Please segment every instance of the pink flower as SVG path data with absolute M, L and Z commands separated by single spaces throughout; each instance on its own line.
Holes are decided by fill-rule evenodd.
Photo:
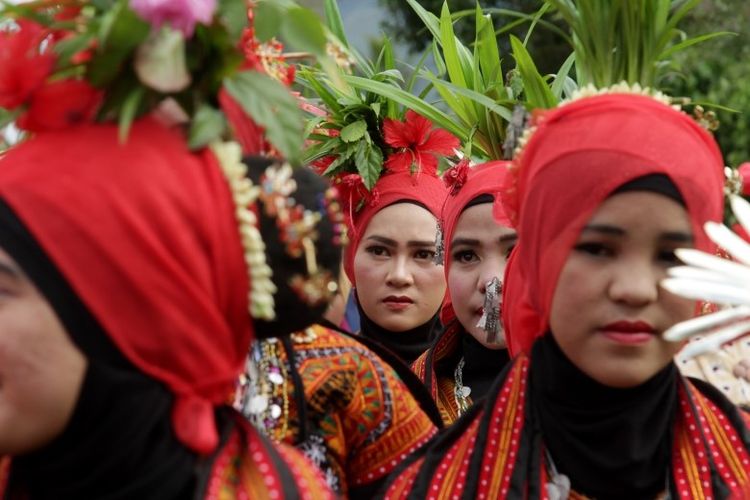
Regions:
M 460 140 L 443 129 L 432 129 L 433 123 L 410 109 L 406 114 L 405 122 L 391 119 L 384 119 L 383 130 L 385 142 L 399 151 L 390 155 L 384 164 L 385 168 L 392 172 L 411 172 L 414 165 L 416 171 L 436 175 L 438 162 L 437 155 L 453 155 L 454 149 L 460 147 Z
M 153 27 L 158 29 L 163 24 L 169 24 L 172 28 L 181 31 L 187 39 L 192 36 L 196 23 L 210 24 L 217 6 L 216 0 L 130 0 L 130 8 L 134 11 L 143 19 L 150 23 Z

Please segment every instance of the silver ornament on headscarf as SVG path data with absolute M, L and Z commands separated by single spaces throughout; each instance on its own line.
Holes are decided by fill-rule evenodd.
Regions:
M 439 220 L 437 223 L 435 243 L 435 253 L 433 258 L 433 262 L 437 265 L 444 265 L 445 257 L 445 246 L 443 238 L 443 231 L 442 224 Z
M 482 316 L 476 326 L 483 329 L 487 335 L 486 342 L 492 344 L 497 343 L 500 330 L 501 300 L 502 300 L 502 282 L 496 277 L 486 284 L 485 298 Z

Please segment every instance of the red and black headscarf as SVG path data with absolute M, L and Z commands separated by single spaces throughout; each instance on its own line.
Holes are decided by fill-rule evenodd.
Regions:
M 503 189 L 508 171 L 509 163 L 502 161 L 495 161 L 471 167 L 464 161 L 445 173 L 444 178 L 445 182 L 448 186 L 448 194 L 440 217 L 444 244 L 444 270 L 447 281 L 450 267 L 451 243 L 459 217 L 472 201 L 484 195 L 489 195 L 493 197 L 493 218 L 497 224 L 508 227 L 512 227 L 511 222 L 505 212 L 500 195 Z M 441 321 L 446 325 L 456 316 L 448 295 L 441 311 Z
M 140 371 L 164 384 L 174 396 L 171 418 L 173 432 L 186 447 L 200 453 L 211 453 L 219 442 L 213 409 L 228 400 L 254 334 L 247 302 L 249 284 L 231 194 L 215 157 L 209 151 L 192 155 L 181 135 L 147 119 L 134 124 L 126 144 L 119 141 L 116 125 L 93 125 L 39 134 L 0 157 L 0 198 L 10 207 L 125 358 Z M 78 332 L 69 332 L 79 345 Z
M 688 115 L 650 97 L 632 94 L 609 94 L 585 98 L 534 116 L 533 123 L 536 130 L 518 158 L 514 161 L 504 194 L 505 208 L 517 227 L 519 240 L 507 266 L 504 293 L 504 325 L 509 348 L 512 354 L 529 351 L 535 339 L 547 330 L 552 298 L 560 272 L 579 234 L 598 206 L 618 188 L 636 179 L 652 174 L 662 174 L 669 178 L 683 198 L 691 222 L 697 249 L 710 249 L 711 245 L 701 226 L 708 220 L 721 220 L 723 199 L 723 160 L 715 140 Z

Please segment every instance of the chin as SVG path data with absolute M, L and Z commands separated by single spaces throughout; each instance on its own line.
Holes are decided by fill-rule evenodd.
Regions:
M 414 319 L 401 317 L 386 317 L 377 322 L 379 326 L 393 332 L 405 332 L 421 325 L 425 322 L 417 322 Z

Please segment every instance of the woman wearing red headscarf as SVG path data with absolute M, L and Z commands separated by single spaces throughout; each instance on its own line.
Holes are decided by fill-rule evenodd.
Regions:
M 435 498 L 444 495 L 472 498 L 715 498 L 740 497 L 750 481 L 750 436 L 744 415 L 713 387 L 681 377 L 672 359 L 681 346 L 661 339 L 661 332 L 692 315 L 694 304 L 660 289 L 659 283 L 675 260 L 673 250 L 682 246 L 710 247 L 702 223 L 722 218 L 723 161 L 715 141 L 687 115 L 651 97 L 622 93 L 585 97 L 535 117 L 533 134 L 514 164 L 514 174 L 508 190 L 508 214 L 517 220 L 519 241 L 507 267 L 504 294 L 504 324 L 510 350 L 516 357 L 496 382 L 488 399 L 411 461 L 389 485 L 388 498 Z
M 504 212 L 498 196 L 508 171 L 508 163 L 493 162 L 469 168 L 467 161 L 462 161 L 443 176 L 450 190 L 441 217 L 444 246 L 442 259 L 450 298 L 443 306 L 440 317 L 446 329 L 437 340 L 411 367 L 429 389 L 438 406 L 445 424 L 451 424 L 477 400 L 486 395 L 493 381 L 509 360 L 504 337 L 499 319 L 501 282 L 506 261 L 516 241 L 516 234 Z
M 236 212 L 246 221 L 248 216 L 236 202 L 213 152 L 191 153 L 182 135 L 146 118 L 135 123 L 125 144 L 119 140 L 117 125 L 87 125 L 40 133 L 0 157 L 0 456 L 0 498 L 67 498 L 332 498 L 320 475 L 294 449 L 273 445 L 227 404 L 254 334 L 248 299 L 251 287 Z
M 451 154 L 459 144 L 458 139 L 441 129 L 433 129 L 430 121 L 412 111 L 408 111 L 404 122 L 387 118 L 383 125 L 384 140 L 396 150 L 384 163 L 384 172 L 371 191 L 366 190 L 358 175 L 350 174 L 336 179 L 348 215 L 349 241 L 344 257 L 344 269 L 353 286 L 360 317 L 361 335 L 380 343 L 394 352 L 409 365 L 429 347 L 430 337 L 438 323 L 438 314 L 446 289 L 442 268 L 434 263 L 437 222 L 446 194 L 445 186 L 437 175 L 438 154 Z

